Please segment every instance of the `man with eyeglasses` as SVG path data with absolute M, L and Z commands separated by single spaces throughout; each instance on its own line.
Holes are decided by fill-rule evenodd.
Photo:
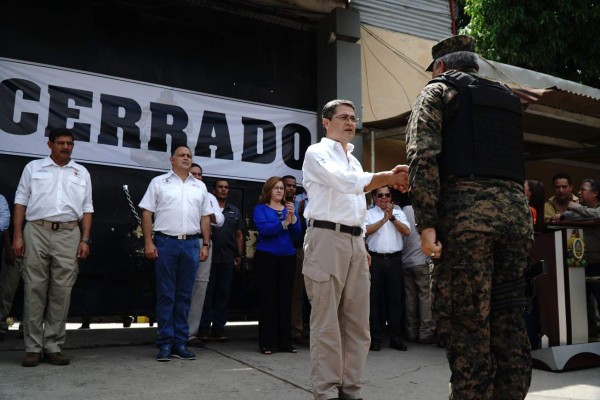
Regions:
M 423 252 L 435 260 L 432 277 L 432 307 L 438 333 L 446 342 L 446 352 L 452 374 L 450 381 L 450 398 L 463 400 L 524 399 L 528 391 L 531 378 L 531 362 L 530 347 L 524 324 L 523 311 L 527 303 L 524 273 L 533 238 L 533 228 L 530 211 L 523 189 L 524 175 L 522 109 L 520 100 L 505 86 L 478 76 L 479 65 L 473 37 L 458 34 L 443 40 L 432 47 L 432 61 L 427 70 L 432 72 L 432 78 L 416 99 L 407 127 L 407 157 L 409 161 L 410 192 Z
M 579 202 L 571 201 L 568 206 L 569 210 L 564 213 L 561 219 L 568 220 L 575 220 L 596 218 L 600 218 L 600 181 L 592 179 L 584 179 L 579 190 Z M 600 277 L 600 226 L 596 225 L 583 229 L 583 233 L 586 246 L 586 255 L 589 263 L 585 270 L 586 277 Z M 588 307 L 588 317 L 590 337 L 598 337 L 599 330 L 597 322 L 594 317 L 595 311 L 592 307 Z M 594 296 L 598 305 L 600 306 L 600 282 L 586 283 L 587 293 Z
M 406 351 L 407 347 L 401 339 L 401 334 L 403 330 L 404 300 L 403 294 L 404 290 L 402 266 L 403 237 L 410 235 L 410 226 L 405 214 L 400 208 L 394 206 L 391 197 L 391 191 L 389 187 L 386 186 L 372 190 L 371 195 L 375 206 L 366 211 L 366 243 L 371 259 L 370 274 L 371 278 L 370 301 L 370 326 L 371 342 L 370 351 L 380 351 L 386 324 L 387 321 L 390 347 L 397 350 Z
M 171 171 L 153 178 L 139 205 L 142 210 L 142 228 L 144 239 L 144 249 L 147 259 L 155 261 L 156 281 L 156 316 L 159 338 L 155 341 L 160 350 L 155 359 L 160 362 L 170 361 L 172 357 L 193 361 L 197 356 L 186 348 L 189 332 L 188 319 L 191 295 L 199 262 L 207 260 L 210 244 L 210 223 L 212 211 L 208 199 L 208 194 L 205 184 L 190 175 L 192 160 L 191 150 L 185 144 L 173 148 L 170 160 L 172 167 Z M 202 236 L 202 246 L 198 239 Z
M 197 336 L 201 319 L 205 297 L 209 280 L 211 267 L 213 249 L 209 246 L 209 253 L 206 261 L 200 261 L 198 270 L 194 281 L 194 285 L 192 291 L 188 320 L 189 332 L 187 344 L 188 347 L 204 347 L 203 341 Z M 224 221 L 224 217 L 216 199 L 212 193 L 207 193 L 211 210 L 214 216 L 214 222 L 211 215 L 211 227 L 219 228 L 223 226 Z M 201 166 L 196 163 L 191 163 L 190 174 L 196 179 L 202 181 L 203 173 Z
M 303 184 L 309 199 L 304 215 L 308 226 L 304 242 L 305 257 L 303 267 L 307 292 L 312 308 L 310 319 L 310 329 L 311 377 L 314 397 L 318 400 L 337 399 L 361 399 L 361 378 L 370 344 L 369 323 L 369 257 L 364 241 L 366 206 L 365 193 L 386 185 L 406 190 L 407 182 L 407 166 L 397 166 L 390 171 L 374 173 L 363 172 L 361 164 L 352 154 L 354 146 L 349 142 L 355 137 L 357 120 L 354 104 L 347 100 L 332 100 L 325 105 L 322 112 L 322 123 L 327 135 L 318 143 L 311 145 L 306 152 L 303 167 Z
M 230 187 L 229 182 L 224 179 L 217 179 L 214 184 L 214 194 L 225 219 L 222 228 L 213 227 L 212 232 L 213 253 L 210 274 L 198 335 L 201 340 L 209 340 L 209 329 L 216 341 L 227 341 L 227 337 L 224 328 L 227 322 L 227 309 L 229 300 L 234 269 L 240 268 L 245 243 L 243 231 L 244 227 L 242 215 L 239 209 L 228 202 Z

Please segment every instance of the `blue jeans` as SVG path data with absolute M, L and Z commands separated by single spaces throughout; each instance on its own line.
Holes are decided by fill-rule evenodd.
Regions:
M 231 288 L 234 267 L 234 263 L 216 263 L 212 262 L 211 270 L 201 319 L 200 330 L 208 330 L 212 325 L 213 329 L 223 329 L 227 321 L 227 311 Z
M 155 236 L 154 243 L 158 251 L 158 257 L 155 261 L 157 298 L 156 311 L 156 317 L 159 337 L 156 341 L 157 347 L 166 344 L 176 345 L 187 342 L 189 330 L 187 319 L 189 314 L 191 294 L 199 262 L 200 239 L 184 240 L 179 240 L 162 236 Z

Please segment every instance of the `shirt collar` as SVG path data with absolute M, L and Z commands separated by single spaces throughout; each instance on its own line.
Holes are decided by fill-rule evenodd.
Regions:
M 341 143 L 332 139 L 325 137 L 321 138 L 321 143 L 335 150 L 336 148 L 336 143 L 339 147 L 339 151 L 340 149 L 343 153 L 343 149 Z M 352 143 L 348 143 L 347 148 L 347 153 L 351 153 L 354 149 L 354 145 Z
M 42 166 L 43 167 L 45 167 L 53 165 L 59 167 L 61 167 L 53 161 L 50 156 L 47 156 L 47 157 L 43 159 Z M 63 167 L 68 167 L 75 168 L 73 159 L 71 158 L 67 164 Z
M 175 173 L 173 169 L 170 169 L 168 173 L 168 177 L 166 178 L 174 177 L 178 179 L 180 179 L 178 175 Z M 197 180 L 190 174 L 192 173 L 188 173 L 188 177 L 184 180 L 187 181 L 191 179 L 194 181 Z

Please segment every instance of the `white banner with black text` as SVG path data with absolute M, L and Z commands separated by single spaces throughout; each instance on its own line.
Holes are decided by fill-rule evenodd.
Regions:
M 56 128 L 67 128 L 73 132 L 76 143 L 72 157 L 77 161 L 132 168 L 166 170 L 170 168 L 169 158 L 172 145 L 186 144 L 192 151 L 195 161 L 201 165 L 206 175 L 257 181 L 262 181 L 273 175 L 294 175 L 301 182 L 301 169 L 305 151 L 317 138 L 317 113 L 248 102 L 131 80 L 22 61 L 0 58 L 0 153 L 36 157 L 48 156 L 47 133 Z

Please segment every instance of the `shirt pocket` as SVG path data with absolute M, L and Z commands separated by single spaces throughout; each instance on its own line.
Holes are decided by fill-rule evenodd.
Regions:
M 44 197 L 51 194 L 52 190 L 54 186 L 52 182 L 53 178 L 52 174 L 44 171 L 32 173 L 31 186 L 31 192 L 37 196 Z
M 69 195 L 76 196 L 76 198 L 81 199 L 84 197 L 86 188 L 86 180 L 81 177 L 77 175 L 69 175 L 67 179 L 68 184 L 67 189 Z

